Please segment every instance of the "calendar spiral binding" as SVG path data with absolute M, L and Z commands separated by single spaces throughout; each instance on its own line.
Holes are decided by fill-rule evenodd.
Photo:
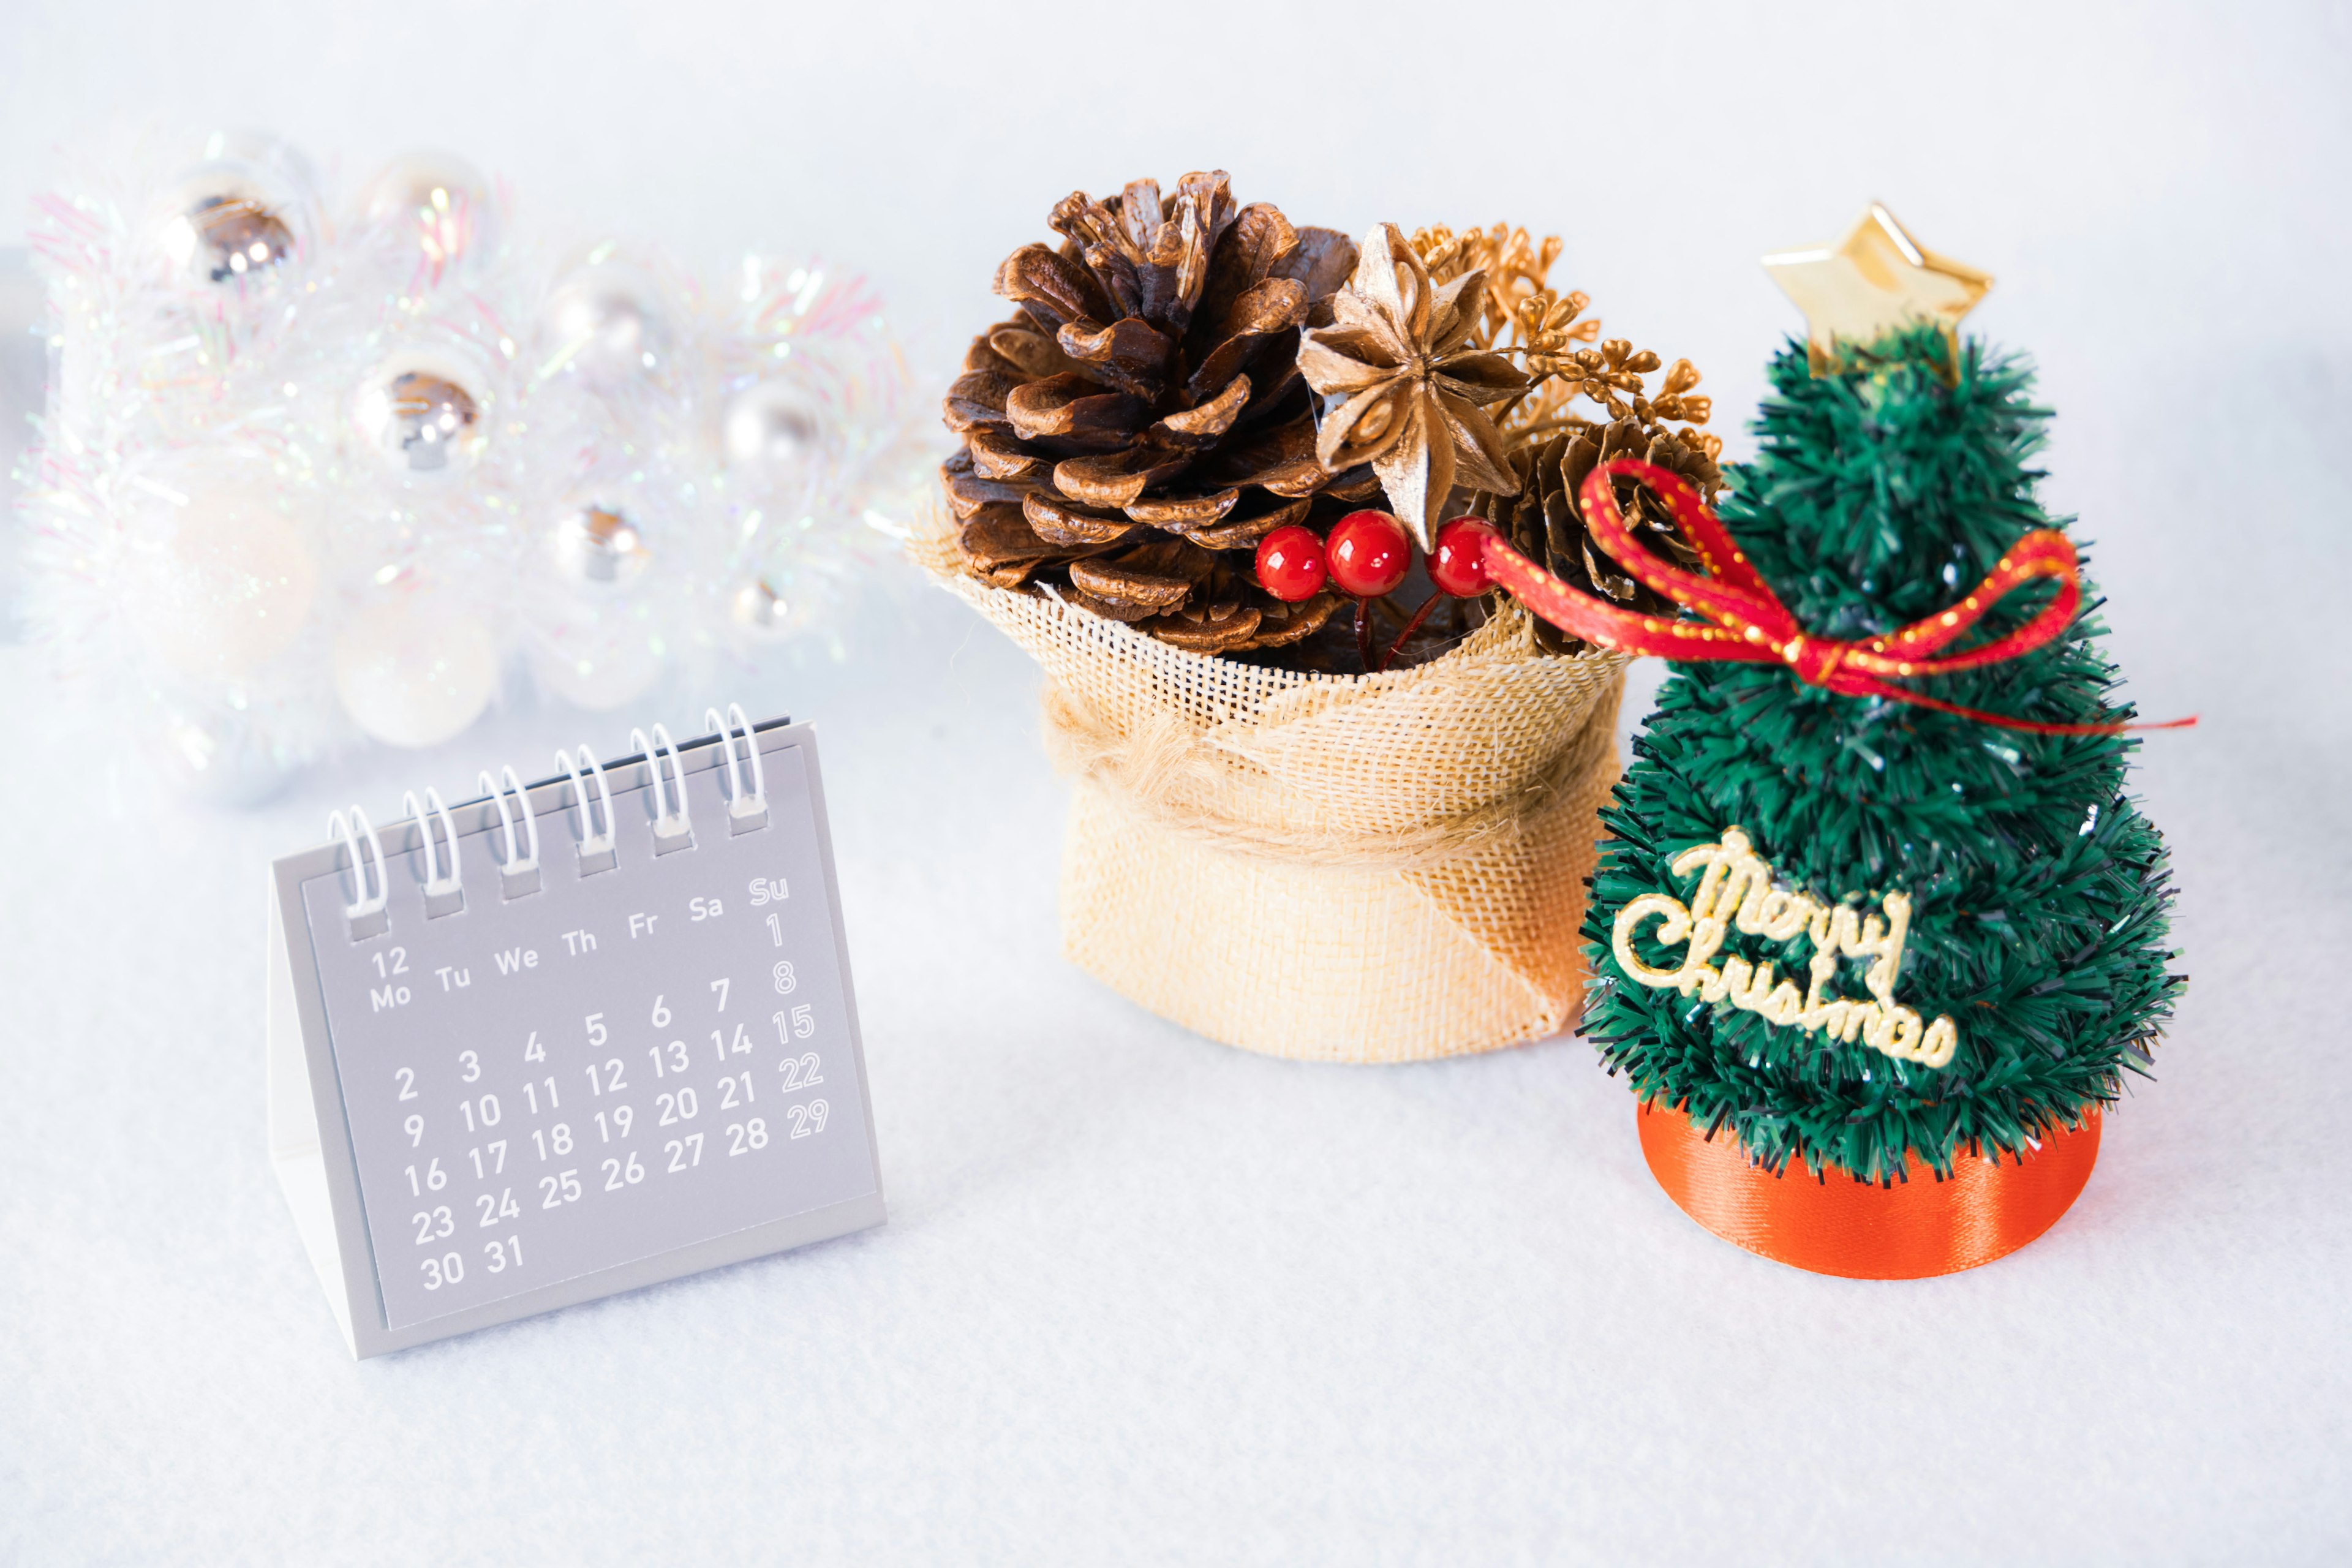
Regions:
M 511 764 L 478 775 L 478 798 L 459 803 L 458 811 L 487 805 L 496 811 L 500 897 L 510 901 L 542 890 L 540 821 L 530 799 L 532 788 L 569 784 L 570 804 L 561 810 L 578 814 L 579 871 L 584 877 L 617 868 L 619 854 L 611 786 L 603 763 L 584 745 L 554 752 L 557 773 L 538 785 L 526 785 Z M 424 858 L 423 894 L 428 920 L 457 914 L 465 907 L 456 819 L 436 788 L 404 793 L 404 818 L 387 825 L 387 831 L 414 824 Z M 329 814 L 329 833 L 346 851 L 355 887 L 344 911 L 355 942 L 390 930 L 388 865 L 379 830 L 357 804 Z M 751 724 L 740 703 L 730 703 L 723 713 L 715 706 L 705 710 L 709 737 L 688 742 L 690 747 L 718 741 L 725 759 L 728 833 L 751 832 L 768 825 L 764 770 Z M 657 856 L 694 847 L 682 750 L 664 724 L 631 730 L 632 756 L 616 761 L 649 763 L 655 805 L 654 851 Z

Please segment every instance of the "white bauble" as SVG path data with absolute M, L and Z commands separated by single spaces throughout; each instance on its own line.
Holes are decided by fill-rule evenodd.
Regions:
M 667 657 L 652 626 L 625 616 L 602 616 L 576 610 L 546 632 L 533 654 L 532 664 L 542 688 L 581 708 L 600 711 L 623 707 L 643 695 L 661 676 Z
M 782 381 L 760 382 L 736 395 L 729 403 L 721 423 L 722 445 L 730 471 L 754 489 L 781 489 L 813 479 L 824 446 L 827 424 L 823 407 L 804 391 Z
M 671 332 L 659 288 L 639 269 L 625 262 L 608 260 L 580 267 L 565 277 L 551 293 L 543 324 L 551 360 L 558 361 L 601 388 L 613 389 L 658 370 L 669 351 Z
M 417 247 L 420 260 L 436 275 L 443 269 L 496 248 L 499 215 L 488 183 L 471 164 L 454 155 L 433 149 L 404 153 L 376 173 L 362 189 L 359 205 L 364 226 Z
M 310 617 L 318 587 L 318 563 L 303 531 L 281 510 L 277 493 L 256 480 L 230 479 L 193 488 L 187 505 L 172 509 L 165 536 L 131 579 L 127 610 L 162 661 L 181 675 L 202 680 L 239 680 L 283 652 L 299 637 Z
M 335 688 L 344 710 L 364 732 L 391 745 L 408 747 L 434 746 L 460 733 L 485 710 L 496 690 L 499 656 L 490 633 L 468 615 L 436 612 L 430 599 L 405 596 L 372 605 L 354 615 L 336 636 L 332 659 Z
M 377 454 L 396 477 L 430 479 L 460 477 L 477 464 L 488 440 L 489 396 L 482 376 L 453 356 L 425 352 L 403 352 L 382 362 L 363 381 L 352 402 L 352 424 L 362 442 Z

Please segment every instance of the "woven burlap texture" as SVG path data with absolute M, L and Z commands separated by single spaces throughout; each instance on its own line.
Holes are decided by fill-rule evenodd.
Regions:
M 1531 622 L 1513 605 L 1437 661 L 1378 676 L 1336 677 L 1269 669 L 1183 651 L 1057 599 L 1000 590 L 961 574 L 950 535 L 927 530 L 909 553 L 1036 658 L 1045 673 L 1043 732 L 1055 766 L 1075 779 L 1060 886 L 1064 952 L 1080 966 L 1150 1010 L 1212 1038 L 1264 1054 L 1325 1062 L 1396 1063 L 1495 1049 L 1559 1032 L 1575 1016 L 1585 978 L 1576 934 L 1596 856 L 1597 815 L 1618 774 L 1614 726 L 1625 661 L 1614 655 L 1550 658 L 1536 649 Z

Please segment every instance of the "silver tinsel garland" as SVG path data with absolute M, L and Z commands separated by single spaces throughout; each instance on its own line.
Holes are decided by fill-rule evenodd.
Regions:
M 47 412 L 20 468 L 30 521 L 22 608 L 31 634 L 188 792 L 225 800 L 257 799 L 300 766 L 357 745 L 431 746 L 461 733 L 517 683 L 587 710 L 620 707 L 670 675 L 730 685 L 777 641 L 817 630 L 929 477 L 930 423 L 870 287 L 810 261 L 751 256 L 719 278 L 701 280 L 649 248 L 610 240 L 552 258 L 519 233 L 507 194 L 452 157 L 413 153 L 339 198 L 281 142 L 225 133 L 174 159 L 150 141 L 90 161 L 81 180 L 40 202 L 31 242 L 47 289 L 52 367 Z

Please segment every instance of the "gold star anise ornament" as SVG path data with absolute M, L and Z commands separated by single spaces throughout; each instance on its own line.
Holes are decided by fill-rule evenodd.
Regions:
M 1992 287 L 1992 276 L 1921 247 L 1884 205 L 1874 201 L 1849 233 L 1835 246 L 1766 255 L 1761 261 L 1775 282 L 1808 318 L 1808 361 L 1813 376 L 1834 374 L 1846 368 L 1839 346 L 1866 347 L 1895 329 L 1923 323 L 1937 327 L 1945 343 L 1945 379 L 1956 380 L 1958 357 L 1957 324 Z
M 1485 306 L 1486 273 L 1477 268 L 1435 285 L 1425 263 L 1395 226 L 1382 224 L 1367 235 L 1349 283 L 1331 298 L 1334 323 L 1304 332 L 1297 362 L 1308 384 L 1322 396 L 1340 400 L 1322 414 L 1316 455 L 1323 468 L 1335 473 L 1370 462 L 1394 511 L 1426 552 L 1455 485 L 1507 495 L 1518 489 L 1503 441 L 1486 407 L 1524 394 L 1528 379 L 1505 357 L 1471 340 Z

